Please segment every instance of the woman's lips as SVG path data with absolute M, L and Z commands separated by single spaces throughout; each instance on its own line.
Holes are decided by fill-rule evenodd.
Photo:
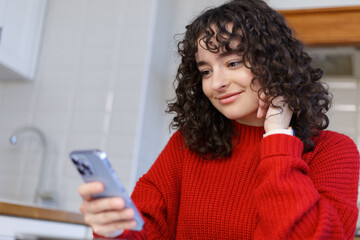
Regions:
M 235 92 L 237 93 L 232 93 L 217 97 L 217 98 L 221 104 L 227 104 L 232 102 L 236 100 L 236 98 L 243 92 Z

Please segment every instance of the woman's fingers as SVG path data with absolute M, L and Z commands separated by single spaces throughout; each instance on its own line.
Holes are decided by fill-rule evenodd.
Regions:
M 134 217 L 134 212 L 131 208 L 127 208 L 125 209 L 116 211 L 112 211 L 102 212 L 94 214 L 89 214 L 84 217 L 85 222 L 89 224 L 90 225 L 105 225 L 116 222 L 123 222 L 132 221 Z
M 87 224 L 90 225 L 94 232 L 100 235 L 106 236 L 120 230 L 125 229 L 133 229 L 136 225 L 136 221 L 133 220 L 135 214 L 133 210 L 129 208 L 126 208 L 121 210 L 109 211 L 101 212 L 93 214 L 92 213 L 88 213 L 84 215 L 84 219 Z
M 124 221 L 114 222 L 110 224 L 102 225 L 99 224 L 92 226 L 92 230 L 97 234 L 104 236 L 107 236 L 112 233 L 119 230 L 120 229 L 132 229 L 136 226 L 136 222 L 133 220 L 129 220 L 131 221 Z
M 265 120 L 264 125 L 265 130 L 266 132 L 278 129 L 286 129 L 289 127 L 291 119 L 293 112 L 292 112 L 282 96 L 281 96 L 274 98 L 267 111 Z
M 259 98 L 259 106 L 257 112 L 257 118 L 261 119 L 263 118 L 265 119 L 264 126 L 265 132 L 277 129 L 286 129 L 289 127 L 291 119 L 293 113 L 284 99 L 284 97 L 280 96 L 270 99 L 262 91 Z
M 98 213 L 113 210 L 120 210 L 124 208 L 125 207 L 125 203 L 123 199 L 118 197 L 114 198 L 102 198 L 96 199 L 89 201 L 83 201 L 80 207 L 80 211 L 85 214 L 86 213 Z
M 125 202 L 122 198 L 118 197 L 108 198 L 101 198 L 95 199 L 91 196 L 100 193 L 104 191 L 104 186 L 101 182 L 83 183 L 78 189 L 79 193 L 83 199 L 82 203 L 80 207 L 80 211 L 84 214 L 84 219 L 87 224 L 91 226 L 94 232 L 100 235 L 107 236 L 122 229 L 131 229 L 135 227 L 136 223 L 134 220 L 134 213 L 133 209 L 125 208 Z
M 88 200 L 88 201 L 92 199 L 92 195 L 95 194 L 100 193 L 104 191 L 104 185 L 100 182 L 93 182 L 89 183 L 86 183 L 79 186 L 78 191 L 83 200 Z

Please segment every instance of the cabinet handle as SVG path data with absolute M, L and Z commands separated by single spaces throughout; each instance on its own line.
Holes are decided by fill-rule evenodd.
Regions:
M 2 35 L 2 31 L 3 27 L 0 27 L 0 45 L 1 43 Z

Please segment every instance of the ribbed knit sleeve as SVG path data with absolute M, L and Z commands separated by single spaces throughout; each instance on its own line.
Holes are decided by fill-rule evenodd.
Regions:
M 258 182 L 255 192 L 255 200 L 259 218 L 255 233 L 254 239 L 353 239 L 358 214 L 357 203 L 358 184 L 359 170 L 359 153 L 353 141 L 344 135 L 324 131 L 316 140 L 315 149 L 310 153 L 302 155 L 303 146 L 301 141 L 295 137 L 283 134 L 272 135 L 263 139 L 260 146 L 260 161 L 257 172 Z
M 132 199 L 145 219 L 145 226 L 143 232 L 137 232 L 127 230 L 119 237 L 123 239 L 175 239 L 176 228 L 177 224 L 177 218 L 180 202 L 179 204 L 181 184 L 181 173 L 183 156 L 184 144 L 183 139 L 180 133 L 176 132 L 171 138 L 165 148 L 148 172 L 142 177 L 138 181 L 132 195 Z

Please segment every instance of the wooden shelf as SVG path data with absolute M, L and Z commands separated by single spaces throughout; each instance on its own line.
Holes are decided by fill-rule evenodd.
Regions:
M 0 202 L 0 215 L 4 215 L 18 217 L 27 218 L 50 221 L 61 222 L 75 224 L 86 225 L 83 218 L 82 214 L 78 213 L 64 211 L 58 210 L 25 205 L 17 204 L 10 203 Z
M 285 18 L 290 27 L 295 30 L 295 36 L 309 46 L 332 46 L 336 45 L 351 46 L 360 46 L 360 6 L 352 6 L 350 7 L 326 8 L 295 10 L 285 10 L 279 11 Z

